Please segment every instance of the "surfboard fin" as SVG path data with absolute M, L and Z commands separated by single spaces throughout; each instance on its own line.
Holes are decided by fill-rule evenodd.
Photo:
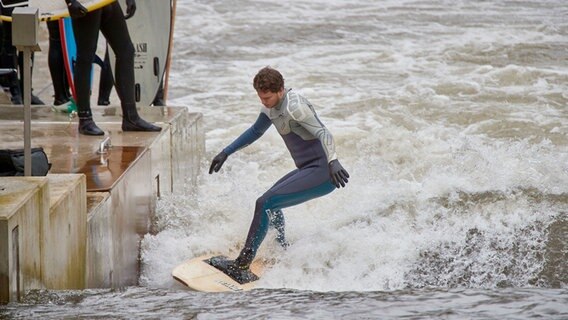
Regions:
M 240 268 L 236 265 L 234 260 L 230 260 L 224 256 L 216 256 L 206 260 L 206 262 L 227 275 L 240 284 L 244 284 L 255 281 L 260 278 L 253 273 L 252 273 L 249 268 L 243 269 Z

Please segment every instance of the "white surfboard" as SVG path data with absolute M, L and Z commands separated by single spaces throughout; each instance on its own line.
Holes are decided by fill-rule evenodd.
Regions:
M 65 0 L 30 0 L 18 3 L 18 6 L 25 6 L 34 7 L 39 9 L 39 20 L 43 21 L 47 21 L 58 20 L 65 17 L 69 17 L 69 14 Z M 89 11 L 96 10 L 105 6 L 117 0 L 77 0 Z M 13 19 L 9 16 L 1 16 L 1 21 L 10 21 Z
M 173 278 L 190 288 L 197 291 L 208 292 L 230 292 L 247 291 L 253 289 L 257 281 L 250 282 L 245 284 L 240 284 L 224 273 L 207 263 L 207 260 L 217 255 L 206 255 L 195 258 L 189 259 L 173 269 L 172 274 Z M 250 270 L 258 277 L 260 277 L 265 266 L 265 262 L 257 258 L 251 265 Z
M 135 49 L 134 70 L 135 68 L 135 99 L 138 106 L 150 106 L 153 102 L 165 72 L 170 44 L 172 9 L 173 0 L 136 0 L 137 9 L 134 15 L 126 21 L 128 26 L 129 33 Z M 116 59 L 114 54 L 111 49 L 109 52 L 113 75 L 115 71 L 115 63 Z M 118 0 L 124 10 L 126 7 L 126 0 Z

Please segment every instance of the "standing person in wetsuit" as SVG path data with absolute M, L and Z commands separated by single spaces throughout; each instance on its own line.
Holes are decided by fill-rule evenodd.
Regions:
M 61 43 L 61 36 L 60 32 L 59 21 L 48 21 L 47 25 L 49 36 L 48 64 L 54 92 L 54 99 L 53 106 L 58 107 L 62 110 L 66 110 L 71 98 L 70 87 L 67 78 L 65 68 L 62 44 Z
M 77 58 L 74 76 L 79 122 L 79 133 L 87 135 L 104 135 L 103 131 L 93 122 L 90 104 L 90 82 L 91 66 L 96 52 L 99 30 L 101 31 L 116 55 L 116 63 L 115 88 L 120 99 L 123 114 L 122 131 L 160 131 L 161 128 L 147 122 L 138 115 L 135 102 L 134 59 L 134 49 L 125 20 L 134 15 L 136 8 L 135 0 L 127 0 L 126 17 L 117 1 L 113 2 L 100 9 L 89 12 L 77 0 L 65 0 L 72 20 L 77 47 Z
M 270 189 L 257 199 L 253 218 L 244 247 L 235 261 L 218 258 L 211 258 L 210 263 L 230 276 L 240 283 L 245 283 L 254 280 L 254 275 L 250 274 L 249 267 L 271 224 L 278 230 L 277 240 L 286 247 L 284 236 L 284 219 L 281 209 L 299 204 L 331 192 L 336 188 L 344 187 L 350 176 L 337 159 L 333 137 L 317 116 L 313 107 L 307 99 L 290 89 L 286 90 L 284 86 L 284 80 L 280 72 L 267 66 L 258 72 L 253 81 L 253 85 L 263 106 L 255 123 L 213 159 L 208 173 L 218 172 L 229 155 L 251 144 L 263 135 L 269 127 L 273 124 L 281 135 L 294 161 L 297 168 L 278 180 Z

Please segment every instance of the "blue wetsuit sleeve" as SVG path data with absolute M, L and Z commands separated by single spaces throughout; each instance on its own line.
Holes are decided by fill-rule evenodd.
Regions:
M 272 123 L 266 114 L 260 113 L 257 119 L 254 124 L 239 136 L 239 137 L 223 150 L 228 156 L 235 152 L 251 144 L 263 135 Z

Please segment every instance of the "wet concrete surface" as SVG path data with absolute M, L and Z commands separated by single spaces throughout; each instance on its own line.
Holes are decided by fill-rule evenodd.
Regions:
M 127 172 L 129 167 L 134 164 L 145 148 L 141 147 L 131 147 L 126 146 L 122 147 L 114 147 L 108 150 L 106 154 L 94 155 L 89 158 L 83 156 L 81 162 L 73 161 L 81 167 L 65 168 L 58 165 L 55 169 L 50 170 L 51 173 L 68 173 L 69 169 L 74 173 L 83 173 L 86 177 L 87 191 L 110 191 L 119 179 Z
M 78 120 L 69 118 L 68 115 L 52 111 L 50 107 L 34 107 L 32 109 L 32 147 L 43 147 L 52 166 L 50 173 L 84 173 L 87 177 L 87 191 L 103 191 L 110 190 L 115 183 L 136 160 L 138 156 L 156 140 L 160 135 L 169 134 L 169 123 L 181 109 L 165 107 L 153 107 L 139 108 L 141 116 L 151 122 L 155 123 L 163 128 L 162 132 L 124 132 L 120 129 L 122 121 L 120 107 L 116 106 L 93 108 L 94 119 L 102 130 L 105 131 L 105 136 L 86 136 L 78 133 Z M 23 113 L 21 107 L 9 106 L 0 106 L 0 149 L 23 149 Z M 98 154 L 102 141 L 109 136 L 111 145 L 106 154 Z

